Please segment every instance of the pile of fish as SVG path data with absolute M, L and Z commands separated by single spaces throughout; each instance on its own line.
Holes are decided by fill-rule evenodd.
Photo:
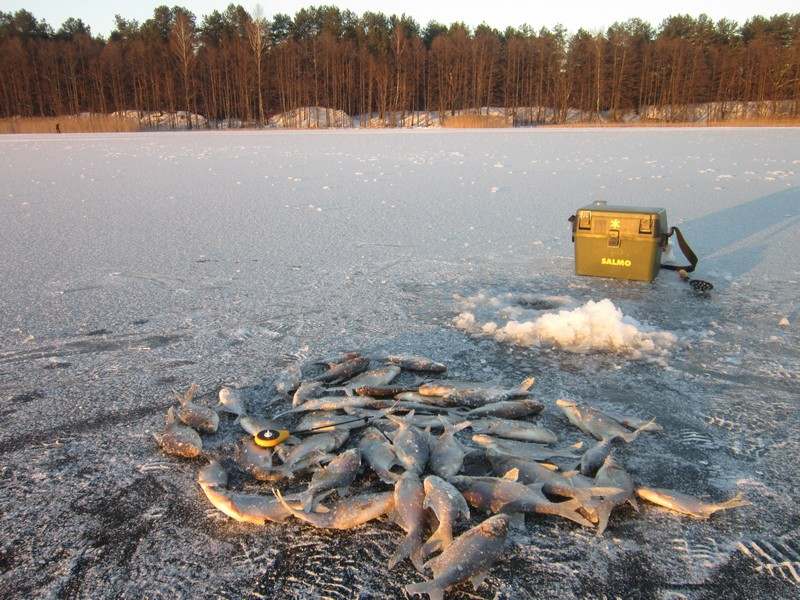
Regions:
M 165 430 L 155 437 L 165 453 L 190 458 L 204 455 L 210 460 L 199 472 L 198 483 L 212 505 L 235 520 L 259 525 L 294 518 L 319 528 L 350 529 L 387 515 L 405 532 L 388 564 L 390 569 L 405 559 L 430 580 L 406 586 L 407 593 L 439 598 L 452 586 L 469 579 L 476 589 L 505 551 L 509 528 L 523 527 L 526 514 L 557 516 L 602 534 L 614 509 L 628 503 L 638 511 L 636 497 L 686 515 L 705 519 L 717 511 L 750 504 L 739 496 L 713 505 L 679 492 L 637 485 L 612 453 L 616 445 L 634 442 L 642 433 L 662 430 L 655 422 L 604 412 L 583 403 L 562 399 L 554 402 L 569 422 L 598 442 L 584 451 L 581 443 L 560 446 L 557 434 L 535 422 L 545 406 L 532 396 L 533 377 L 512 388 L 445 379 L 446 366 L 424 357 L 401 355 L 368 356 L 350 352 L 287 370 L 274 380 L 275 389 L 292 405 L 268 417 L 247 413 L 245 391 L 224 386 L 219 392 L 219 406 L 212 408 L 195 402 L 196 385 L 178 397 L 180 406 L 168 410 Z M 236 442 L 231 452 L 236 468 L 258 481 L 270 482 L 264 494 L 241 493 L 228 488 L 228 474 L 221 452 L 203 452 L 201 433 L 215 433 L 220 423 L 219 412 L 229 413 L 247 434 Z M 470 529 L 476 513 L 488 516 Z M 269 448 L 258 440 L 280 440 Z M 333 493 L 339 500 L 327 502 Z

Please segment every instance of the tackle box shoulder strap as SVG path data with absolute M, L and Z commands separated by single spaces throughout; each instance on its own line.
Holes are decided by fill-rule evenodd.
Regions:
M 676 238 L 679 247 L 684 256 L 689 260 L 690 264 L 683 266 L 668 264 L 661 264 L 661 268 L 674 271 L 683 270 L 687 272 L 693 272 L 695 269 L 699 259 L 689 246 L 679 228 L 677 227 L 671 227 L 669 231 L 665 236 L 665 241 L 674 234 Z

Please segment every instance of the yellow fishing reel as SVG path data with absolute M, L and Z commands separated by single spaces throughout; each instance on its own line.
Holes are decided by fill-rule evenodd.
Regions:
M 254 443 L 260 447 L 271 448 L 283 443 L 289 438 L 290 434 L 289 430 L 275 429 L 265 429 L 258 432 L 254 435 Z

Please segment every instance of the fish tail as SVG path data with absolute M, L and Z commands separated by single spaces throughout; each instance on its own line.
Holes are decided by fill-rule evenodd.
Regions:
M 629 443 L 635 441 L 642 432 L 648 431 L 652 431 L 650 428 L 655 421 L 655 419 L 653 419 L 642 425 L 629 434 L 624 434 L 617 436 L 623 439 Z
M 518 391 L 523 392 L 527 392 L 532 388 L 535 383 L 535 377 L 531 376 L 524 379 L 517 388 Z
M 301 495 L 301 504 L 303 512 L 311 512 L 313 508 L 314 504 L 314 493 L 311 489 Z
M 715 505 L 715 510 L 722 510 L 745 506 L 749 506 L 753 504 L 744 498 L 742 493 L 740 491 L 732 498 L 726 501 L 719 503 Z
M 398 546 L 395 552 L 388 562 L 388 568 L 390 569 L 407 557 L 411 558 L 414 565 L 420 572 L 422 569 L 422 563 L 419 552 L 421 545 L 421 539 L 419 530 L 410 531 Z
M 565 502 L 554 503 L 553 508 L 553 513 L 573 521 L 585 527 L 593 527 L 592 523 L 578 513 L 576 509 L 580 507 L 581 503 L 576 499 L 565 501 Z
M 602 535 L 607 527 L 610 515 L 615 505 L 610 500 L 605 500 L 600 503 L 596 509 L 597 517 L 598 515 L 597 534 L 598 536 Z
M 422 556 L 426 557 L 438 551 L 446 549 L 452 542 L 452 534 L 450 530 L 440 525 L 437 529 L 424 544 L 421 552 Z
M 407 585 L 405 589 L 408 594 L 412 596 L 416 594 L 422 595 L 423 594 L 427 594 L 430 600 L 443 600 L 443 591 L 433 580 L 420 583 Z

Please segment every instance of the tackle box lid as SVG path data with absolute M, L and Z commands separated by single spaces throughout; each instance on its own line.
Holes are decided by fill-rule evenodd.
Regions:
M 653 234 L 651 227 L 654 220 L 658 233 L 665 234 L 668 230 L 666 212 L 665 208 L 620 205 L 610 205 L 603 201 L 597 201 L 577 209 L 575 217 L 576 223 L 576 231 L 592 229 L 591 222 L 593 214 L 602 218 L 620 215 L 632 219 L 637 219 L 642 222 L 644 229 L 640 228 L 640 233 Z M 649 227 L 643 223 L 650 223 Z

